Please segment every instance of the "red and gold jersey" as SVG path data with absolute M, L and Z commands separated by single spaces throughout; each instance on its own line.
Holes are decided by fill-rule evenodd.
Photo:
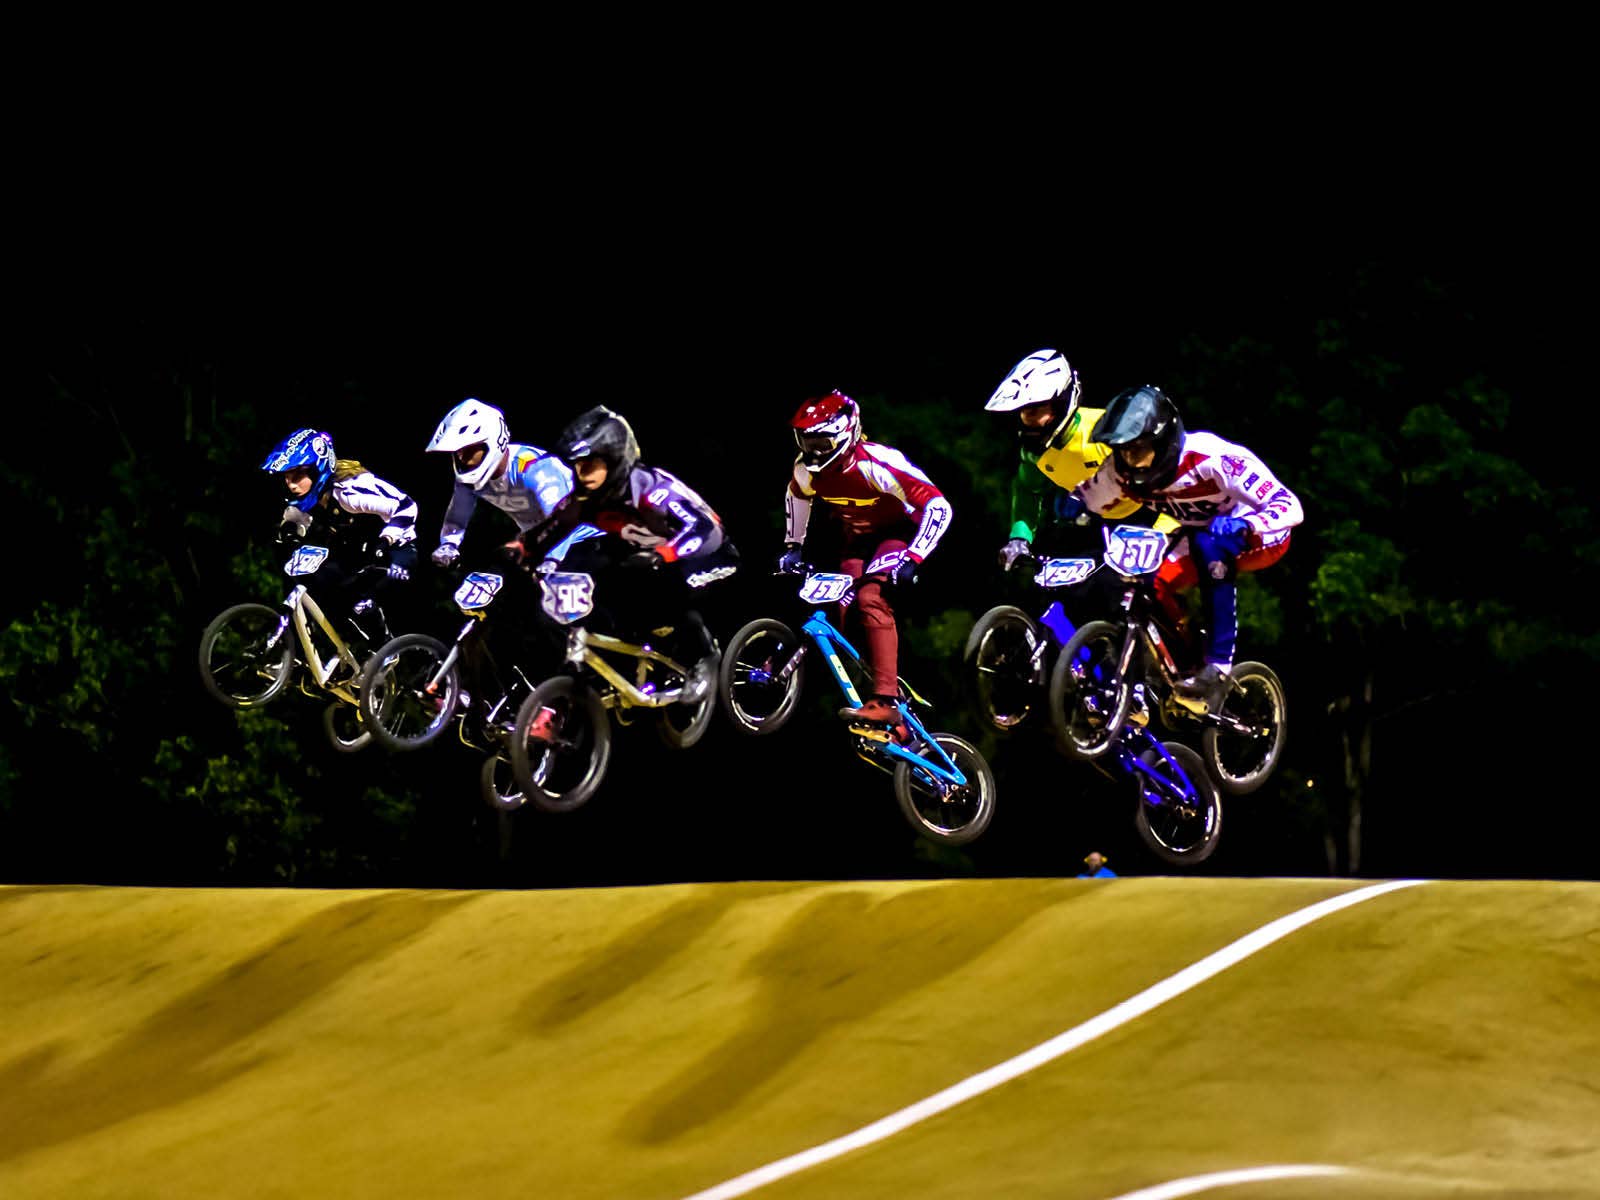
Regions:
M 813 504 L 822 503 L 841 525 L 848 540 L 897 537 L 907 540 L 911 557 L 920 562 L 930 553 L 948 526 L 952 513 L 950 504 L 929 478 L 895 448 L 863 441 L 815 473 L 796 459 L 786 493 L 787 541 L 803 543 Z

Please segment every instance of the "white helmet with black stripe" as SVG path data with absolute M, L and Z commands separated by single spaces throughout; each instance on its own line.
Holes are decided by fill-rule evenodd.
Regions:
M 509 429 L 501 410 L 469 397 L 447 413 L 426 447 L 426 451 L 451 453 L 455 479 L 474 488 L 481 487 L 490 477 L 510 443 Z M 481 445 L 481 455 L 476 452 Z
M 1051 405 L 1051 418 L 1041 425 L 1025 425 L 1019 432 L 1025 442 L 1037 449 L 1050 442 L 1076 415 L 1081 397 L 1081 385 L 1078 374 L 1061 352 L 1051 349 L 1041 349 L 1028 355 L 1017 364 L 990 397 L 985 406 L 986 411 L 1011 412 L 1043 404 Z

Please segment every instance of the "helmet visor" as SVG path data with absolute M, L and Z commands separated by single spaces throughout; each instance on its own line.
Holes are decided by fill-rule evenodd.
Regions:
M 467 472 L 479 466 L 488 451 L 487 443 L 480 442 L 457 449 L 453 454 L 454 464 L 458 472 Z
M 1113 406 L 1101 418 L 1091 435 L 1093 441 L 1112 446 L 1124 445 L 1136 439 L 1156 433 L 1162 427 L 1164 415 L 1156 395 L 1142 389 Z
M 803 457 L 808 462 L 819 462 L 831 456 L 843 443 L 848 436 L 848 432 L 810 432 L 797 430 L 795 436 Z

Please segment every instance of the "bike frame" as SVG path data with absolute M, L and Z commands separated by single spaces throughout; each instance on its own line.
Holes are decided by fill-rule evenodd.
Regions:
M 323 667 L 320 653 L 312 639 L 311 620 L 319 627 L 332 643 L 340 660 L 349 666 L 358 679 L 362 665 L 357 661 L 346 643 L 337 633 L 321 608 L 310 595 L 306 585 L 300 584 L 293 588 L 284 602 L 285 614 L 279 626 L 267 643 L 268 650 L 276 646 L 288 626 L 292 624 L 303 652 L 307 667 L 319 687 L 346 702 L 356 705 L 358 698 L 347 683 L 329 687 L 330 674 Z
M 610 635 L 602 634 L 575 627 L 567 631 L 566 659 L 569 664 L 588 667 L 614 687 L 616 692 L 600 696 L 602 703 L 608 709 L 623 707 L 665 708 L 679 701 L 682 691 L 681 687 L 657 693 L 653 684 L 644 679 L 648 663 L 659 663 L 683 677 L 687 676 L 687 668 L 647 644 L 635 644 Z M 631 683 L 600 654 L 603 652 L 622 655 L 638 662 L 640 679 Z
M 866 744 L 861 747 L 862 752 L 905 762 L 936 786 L 961 787 L 968 784 L 966 776 L 938 742 L 929 736 L 926 729 L 905 701 L 897 698 L 895 702 L 900 718 L 930 752 L 928 756 L 916 754 L 895 742 L 888 731 L 857 734 Z M 801 632 L 806 635 L 821 653 L 838 687 L 851 706 L 860 707 L 862 699 L 839 657 L 841 652 L 860 667 L 860 655 L 849 641 L 828 620 L 825 609 L 816 609 L 804 623 Z M 808 648 L 803 644 L 779 674 L 780 679 L 789 677 Z M 892 765 L 874 762 L 883 769 L 892 771 Z

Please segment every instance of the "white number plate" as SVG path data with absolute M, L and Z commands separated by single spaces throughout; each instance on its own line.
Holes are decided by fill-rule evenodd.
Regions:
M 301 576 L 315 573 L 323 564 L 330 552 L 326 547 L 303 545 L 296 549 L 285 565 L 285 573 L 291 576 Z
M 1106 546 L 1105 561 L 1121 574 L 1130 576 L 1146 574 L 1156 571 L 1162 563 L 1167 545 L 1167 535 L 1146 527 L 1122 525 L 1105 531 Z
M 473 572 L 466 575 L 454 594 L 455 603 L 465 611 L 473 611 L 487 608 L 504 583 L 502 575 Z
M 854 583 L 854 579 L 849 575 L 836 573 L 818 573 L 808 576 L 799 593 L 802 599 L 812 604 L 824 604 L 837 601 L 842 598 Z
M 543 611 L 558 623 L 569 624 L 589 615 L 594 608 L 593 577 L 586 573 L 553 572 L 541 577 Z

